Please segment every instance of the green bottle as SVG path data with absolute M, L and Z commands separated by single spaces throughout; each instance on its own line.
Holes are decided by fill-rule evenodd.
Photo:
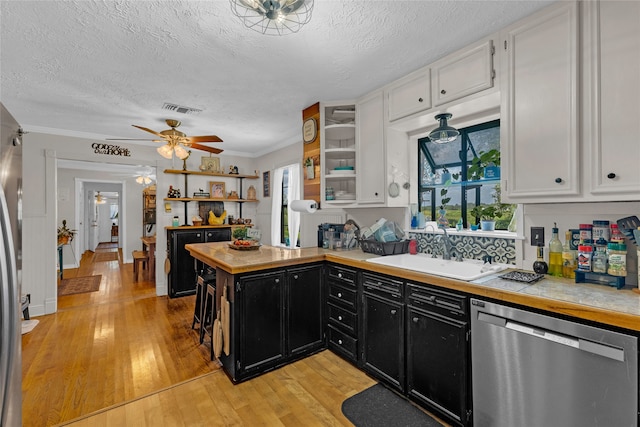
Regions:
M 552 235 L 551 239 L 549 243 L 549 274 L 553 276 L 563 277 L 563 260 L 562 258 L 563 246 L 558 236 L 558 229 L 556 223 L 554 223 L 554 227 L 552 229 Z

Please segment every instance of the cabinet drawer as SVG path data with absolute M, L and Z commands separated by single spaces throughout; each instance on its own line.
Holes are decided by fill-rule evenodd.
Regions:
M 355 286 L 356 280 L 356 271 L 346 269 L 332 265 L 329 265 L 327 270 L 328 278 L 333 281 L 340 283 L 344 285 L 350 285 Z
M 330 324 L 328 328 L 329 336 L 329 344 L 330 348 L 335 349 L 343 353 L 347 356 L 355 361 L 357 360 L 357 339 L 353 338 L 337 329 Z
M 329 294 L 328 299 L 332 302 L 349 310 L 355 313 L 356 307 L 357 294 L 355 290 L 342 286 L 333 283 L 329 283 Z
M 409 283 L 407 287 L 408 297 L 408 303 L 414 307 L 418 307 L 450 316 L 452 314 L 462 316 L 466 315 L 468 308 L 468 299 L 466 296 L 435 289 L 415 284 Z
M 329 321 L 333 323 L 337 326 L 351 334 L 355 335 L 357 326 L 357 314 L 351 312 L 346 309 L 339 307 L 331 303 L 328 304 L 329 317 Z
M 403 282 L 382 276 L 365 273 L 363 273 L 363 288 L 364 292 L 375 294 L 394 301 L 403 301 Z

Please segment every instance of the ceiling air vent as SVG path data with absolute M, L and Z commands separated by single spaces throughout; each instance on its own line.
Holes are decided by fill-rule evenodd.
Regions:
M 200 109 L 192 108 L 170 103 L 164 103 L 162 109 L 177 113 L 193 115 L 194 114 L 198 114 L 202 112 L 202 110 Z

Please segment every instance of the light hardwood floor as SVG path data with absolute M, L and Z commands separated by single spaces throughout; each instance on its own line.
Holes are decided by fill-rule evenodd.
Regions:
M 341 413 L 341 404 L 347 398 L 375 384 L 371 378 L 328 350 L 238 385 L 233 385 L 215 362 L 210 361 L 208 346 L 199 344 L 196 331 L 191 330 L 194 297 L 170 298 L 156 297 L 154 283 L 147 281 L 133 282 L 132 264 L 122 264 L 118 261 L 93 262 L 93 253 L 89 252 L 82 256 L 80 268 L 63 272 L 67 277 L 102 274 L 100 291 L 59 297 L 57 314 L 37 317 L 40 322 L 32 332 L 23 336 L 23 426 L 49 426 L 58 424 L 119 426 L 278 425 L 314 426 L 352 425 Z

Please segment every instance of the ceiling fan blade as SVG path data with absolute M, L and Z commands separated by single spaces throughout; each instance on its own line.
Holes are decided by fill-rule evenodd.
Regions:
M 224 141 L 217 136 L 215 135 L 209 135 L 207 136 L 195 136 L 187 137 L 191 143 L 208 142 L 222 142 Z
M 135 125 L 132 125 L 132 126 L 145 131 L 153 134 L 164 139 L 165 139 L 165 135 L 162 135 L 162 134 L 147 128 Z
M 190 147 L 191 148 L 209 152 L 214 154 L 218 154 L 224 151 L 221 149 L 216 148 L 196 143 L 192 143 Z
M 119 141 L 156 141 L 156 140 L 140 138 L 107 138 L 104 140 Z

